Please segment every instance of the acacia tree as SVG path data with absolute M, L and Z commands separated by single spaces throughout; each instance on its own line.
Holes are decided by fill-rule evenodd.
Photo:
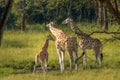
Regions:
M 8 0 L 8 1 L 5 8 L 3 12 L 3 14 L 0 21 L 0 45 L 1 47 L 2 35 L 3 37 L 4 26 L 7 20 L 8 16 L 9 13 L 12 6 L 13 0 Z

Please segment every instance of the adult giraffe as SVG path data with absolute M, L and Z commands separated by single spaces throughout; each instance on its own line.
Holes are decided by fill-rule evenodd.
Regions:
M 49 26 L 49 28 L 51 32 L 56 38 L 55 45 L 56 45 L 57 53 L 58 53 L 60 66 L 61 72 L 64 70 L 64 56 L 66 49 L 68 51 L 70 58 L 69 57 L 70 65 L 70 69 L 71 71 L 73 64 L 73 59 L 74 61 L 73 56 L 74 55 L 75 55 L 75 59 L 79 58 L 78 57 L 78 46 L 76 38 L 71 36 L 66 35 L 62 30 L 54 27 L 54 23 L 52 22 L 51 22 L 46 26 Z M 75 67 L 76 70 L 78 66 L 78 65 L 76 62 Z
M 87 59 L 86 55 L 86 51 L 84 50 L 89 49 L 93 49 L 94 51 L 95 58 L 94 63 L 94 67 L 98 58 L 99 60 L 100 67 L 102 62 L 103 56 L 101 53 L 101 50 L 102 44 L 99 39 L 91 37 L 85 33 L 80 30 L 73 20 L 74 19 L 72 19 L 69 17 L 65 19 L 62 23 L 63 24 L 68 24 L 69 23 L 71 28 L 75 33 L 80 40 L 79 45 L 80 46 L 82 50 L 83 62 L 83 68 L 86 68 L 87 63 L 85 62 L 87 62 L 86 58 Z M 77 62 L 79 58 L 80 60 L 81 55 L 80 57 L 76 60 Z

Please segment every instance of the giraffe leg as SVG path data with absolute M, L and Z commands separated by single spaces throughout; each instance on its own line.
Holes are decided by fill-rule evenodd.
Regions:
M 45 64 L 44 61 L 41 61 L 41 66 L 44 74 L 46 72 L 45 68 Z
M 100 49 L 98 48 L 96 49 L 94 49 L 95 54 L 94 67 L 96 67 L 96 66 L 97 58 L 101 67 L 102 62 L 101 58 L 102 60 L 102 57 L 100 51 Z
M 47 63 L 45 63 L 45 72 L 47 72 Z
M 98 57 L 100 68 L 102 65 L 101 54 L 100 52 L 98 55 Z
M 47 51 L 46 58 L 45 69 L 47 73 L 47 69 L 48 59 L 48 53 Z
M 96 47 L 94 50 L 95 59 L 94 62 L 94 67 L 96 67 L 96 63 L 99 55 L 99 51 Z
M 35 63 L 33 71 L 34 74 L 36 72 L 36 68 L 38 65 L 38 60 L 39 56 L 37 54 L 35 58 Z
M 94 67 L 96 67 L 97 55 L 97 53 L 95 53 L 95 58 L 94 63 Z
M 62 71 L 64 70 L 64 51 L 61 51 L 61 59 Z
M 87 60 L 86 53 L 84 48 L 82 48 L 82 52 L 83 60 L 83 69 L 86 69 L 87 67 Z
M 78 45 L 77 40 L 78 39 L 74 38 L 76 40 L 73 41 L 74 47 L 73 53 L 75 65 L 75 70 L 79 69 L 78 68 L 78 61 L 76 61 L 78 58 Z
M 35 62 L 33 73 L 37 72 L 36 71 L 36 68 L 38 64 L 36 63 Z
M 100 49 L 99 47 L 98 53 L 98 57 L 100 68 L 102 65 L 103 55 L 104 54 L 100 53 Z
M 61 57 L 61 53 L 60 49 L 57 48 L 58 58 L 59 56 L 59 61 L 61 72 L 63 71 L 62 68 L 62 63 L 61 65 L 62 60 Z
M 78 59 L 78 52 L 76 51 L 75 50 L 74 55 L 75 59 L 74 60 Z M 78 68 L 78 60 L 75 64 L 75 70 L 79 69 Z
M 70 58 L 70 70 L 74 69 L 73 68 L 73 55 L 71 55 Z
M 70 70 L 74 69 L 73 68 L 73 60 L 74 62 L 73 55 L 73 51 L 69 51 L 70 59 Z
M 81 55 L 83 58 L 83 69 L 86 69 L 87 67 L 87 61 L 86 52 L 84 48 L 82 46 L 82 55 Z
M 81 53 L 83 54 L 83 69 L 86 69 L 87 67 L 87 62 L 86 53 L 85 52 Z
M 48 58 L 46 58 L 45 69 L 46 73 L 47 71 L 47 70 Z
M 70 70 L 72 70 L 73 66 L 73 52 L 68 50 L 70 58 L 69 57 L 70 66 Z

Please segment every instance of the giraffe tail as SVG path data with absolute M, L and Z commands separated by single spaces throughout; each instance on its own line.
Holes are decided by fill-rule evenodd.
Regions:
M 82 55 L 78 57 L 75 61 L 76 64 L 80 58 L 81 60 L 81 57 L 83 57 L 84 53 L 85 54 L 83 51 Z
M 101 63 L 103 60 L 103 53 L 99 54 L 101 55 Z
M 102 45 L 100 54 L 101 58 L 101 63 L 103 60 L 103 58 L 104 56 L 102 52 L 103 51 L 103 47 Z

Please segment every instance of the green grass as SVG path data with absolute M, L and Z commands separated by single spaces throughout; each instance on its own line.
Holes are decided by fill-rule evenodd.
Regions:
M 110 69 L 94 69 L 96 70 L 92 69 L 94 70 L 82 70 L 70 72 L 71 71 L 66 71 L 63 73 L 61 73 L 57 71 L 56 72 L 54 71 L 46 73 L 48 74 L 43 74 L 39 73 L 35 74 L 30 73 L 24 74 L 14 74 L 6 76 L 1 77 L 0 80 L 24 80 L 22 79 L 27 80 L 118 80 L 120 79 L 120 75 L 119 77 L 120 73 L 119 73 L 117 68 L 116 70 Z
M 49 34 L 53 35 L 47 30 L 41 31 L 37 30 L 37 28 L 30 28 L 30 29 L 24 32 L 11 30 L 12 31 L 5 31 L 3 37 L 2 45 L 0 49 L 0 80 L 24 80 L 22 79 L 29 80 L 120 80 L 120 41 L 118 40 L 110 42 L 107 42 L 107 43 L 103 45 L 103 49 L 104 59 L 102 68 L 100 68 L 99 69 L 98 64 L 96 69 L 94 69 L 90 66 L 93 66 L 94 57 L 93 52 L 92 50 L 87 50 L 87 63 L 88 68 L 87 70 L 83 70 L 82 67 L 82 60 L 79 61 L 79 67 L 78 71 L 73 70 L 72 73 L 69 69 L 69 63 L 68 56 L 66 53 L 65 58 L 65 64 L 66 70 L 62 73 L 60 73 L 60 70 L 51 70 L 46 74 L 39 73 L 39 72 L 35 74 L 32 74 L 32 70 L 34 65 L 34 58 L 36 53 L 39 52 L 44 44 L 45 39 L 48 34 Z M 54 41 L 51 41 L 49 44 L 48 53 L 49 51 L 49 59 L 48 68 L 51 69 L 59 69 L 59 65 L 58 56 L 56 52 L 56 47 L 55 49 Z M 83 31 L 89 33 L 95 30 L 99 30 L 96 26 L 95 24 L 89 25 L 91 24 L 86 24 L 86 26 L 84 23 L 80 24 L 79 24 Z M 91 36 L 98 38 L 103 42 L 104 42 L 104 39 L 108 39 L 111 38 L 111 35 L 105 34 L 95 34 Z M 59 28 L 63 29 L 66 33 L 70 35 L 74 35 L 74 34 L 71 29 L 67 26 L 60 25 Z M 117 28 L 117 26 L 113 25 L 112 25 L 109 30 L 113 30 L 115 31 Z M 81 54 L 81 50 L 79 47 L 79 55 Z M 81 26 L 85 26 L 86 27 L 81 27 Z M 42 71 L 40 70 L 39 70 L 40 72 Z

